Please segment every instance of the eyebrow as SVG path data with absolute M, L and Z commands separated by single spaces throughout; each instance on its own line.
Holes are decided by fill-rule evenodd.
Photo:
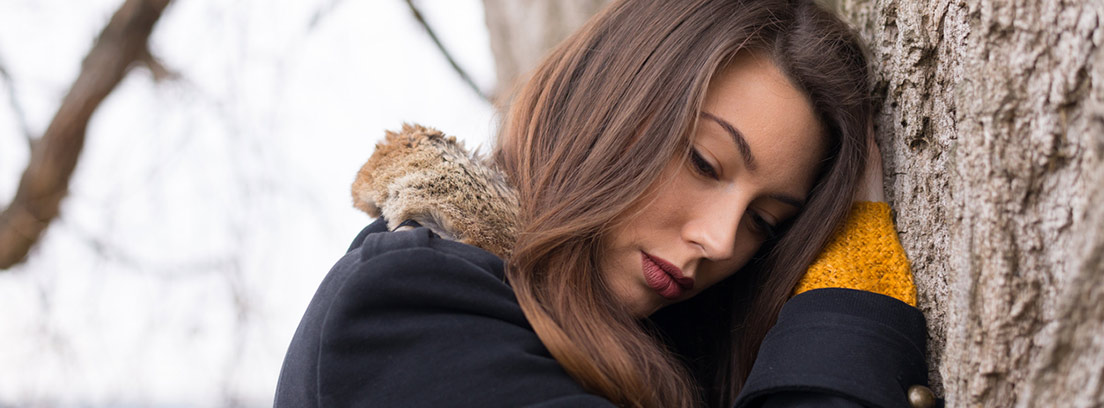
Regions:
M 732 125 L 726 121 L 708 112 L 702 111 L 701 114 L 708 119 L 712 120 L 721 126 L 731 136 L 740 152 L 743 160 L 747 168 L 752 171 L 755 171 L 757 167 L 756 161 L 746 140 L 741 133 Z
M 758 167 L 749 145 L 741 132 L 728 122 L 706 111 L 702 111 L 701 114 L 708 119 L 712 120 L 721 126 L 731 136 L 740 152 L 745 165 L 749 170 L 753 171 Z M 767 197 L 799 209 L 804 206 L 805 200 L 782 194 L 772 194 Z

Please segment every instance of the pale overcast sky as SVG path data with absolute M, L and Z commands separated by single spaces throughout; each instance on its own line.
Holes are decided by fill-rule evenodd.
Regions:
M 282 358 L 292 334 L 317 284 L 369 218 L 350 206 L 349 183 L 385 129 L 398 127 L 405 121 L 428 124 L 460 137 L 471 147 L 488 143 L 496 119 L 491 108 L 458 79 L 400 0 L 175 0 L 154 31 L 151 50 L 181 78 L 155 84 L 146 70 L 134 70 L 93 116 L 85 148 L 59 218 L 26 263 L 0 275 L 0 407 L 269 406 Z M 0 3 L 0 63 L 11 73 L 12 83 L 0 82 L 0 203 L 10 201 L 29 153 L 21 122 L 35 135 L 42 133 L 79 69 L 82 58 L 121 0 L 10 0 Z M 423 12 L 455 56 L 484 89 L 490 89 L 495 77 L 480 0 L 419 0 Z M 13 90 L 19 109 L 8 98 Z

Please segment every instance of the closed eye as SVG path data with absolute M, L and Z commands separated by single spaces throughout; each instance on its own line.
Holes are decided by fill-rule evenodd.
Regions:
M 772 224 L 759 214 L 754 212 L 750 212 L 752 231 L 767 241 L 773 240 L 777 238 L 779 230 L 778 226 Z
M 689 160 L 695 171 L 704 176 L 714 179 L 719 179 L 719 176 L 716 170 L 697 150 L 692 148 L 690 151 L 690 156 Z

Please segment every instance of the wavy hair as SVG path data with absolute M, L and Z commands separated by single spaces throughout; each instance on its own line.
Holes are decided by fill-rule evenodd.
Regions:
M 750 369 L 760 344 L 809 264 L 847 213 L 865 158 L 867 129 L 872 113 L 869 72 L 860 40 L 840 19 L 808 0 L 623 0 L 614 2 L 551 52 L 517 92 L 505 118 L 491 158 L 518 189 L 521 204 L 518 240 L 507 263 L 506 275 L 528 320 L 552 356 L 589 392 L 601 395 L 622 406 L 671 407 L 731 405 Z M 614 300 L 598 270 L 599 258 L 614 223 L 648 194 L 670 160 L 686 157 L 709 82 L 735 55 L 748 50 L 764 52 L 809 100 L 824 127 L 829 147 L 806 205 L 781 237 L 764 245 L 755 259 L 731 277 L 690 300 L 669 307 L 642 322 Z

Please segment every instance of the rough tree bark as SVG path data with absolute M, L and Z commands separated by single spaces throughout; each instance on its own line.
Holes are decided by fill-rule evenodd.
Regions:
M 1048 406 L 1083 407 L 1104 405 L 1104 262 L 1104 34 L 1102 4 L 1097 0 L 930 0 L 840 0 L 839 9 L 869 43 L 882 104 L 878 132 L 887 169 L 887 180 L 904 246 L 911 258 L 919 289 L 920 306 L 928 318 L 933 376 L 950 406 Z
M 158 78 L 165 71 L 148 52 L 147 41 L 154 25 L 171 0 L 127 0 L 115 13 L 84 60 L 79 74 L 42 137 L 33 143 L 29 162 L 23 173 L 13 201 L 0 214 L 0 269 L 6 269 L 23 261 L 51 221 L 58 215 L 60 203 L 67 193 L 69 181 L 78 161 L 83 145 L 88 122 L 99 105 L 121 81 L 136 62 L 146 63 Z

